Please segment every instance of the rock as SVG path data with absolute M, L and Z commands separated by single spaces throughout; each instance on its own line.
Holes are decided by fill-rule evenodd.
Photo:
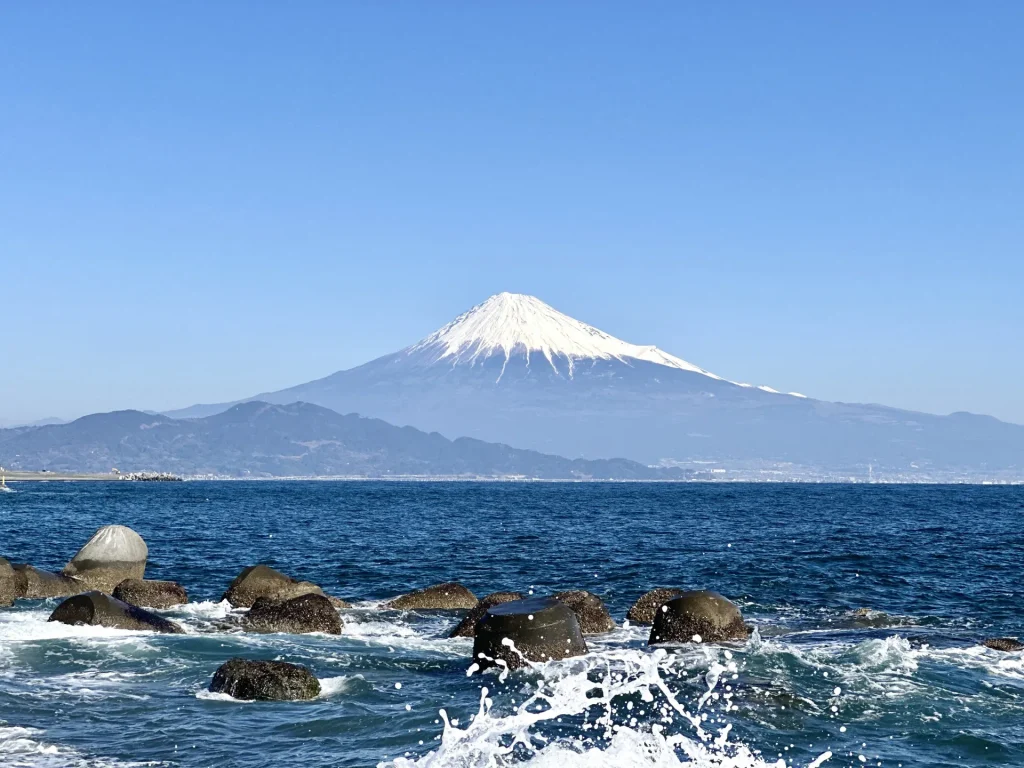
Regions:
M 277 601 L 264 597 L 258 598 L 249 611 L 243 621 L 243 627 L 247 630 L 262 632 L 299 633 L 323 632 L 336 635 L 341 634 L 343 625 L 337 611 L 326 596 L 310 593 L 287 600 Z
M 89 589 L 99 590 L 109 594 L 124 579 L 143 579 L 149 549 L 139 534 L 126 526 L 111 525 L 100 528 L 63 569 L 62 575 L 79 579 Z
M 178 625 L 144 609 L 129 604 L 98 591 L 90 591 L 66 599 L 55 609 L 48 620 L 71 625 L 80 624 L 130 630 L 149 631 L 178 634 L 184 633 L 182 628 Z
M 697 642 L 694 638 L 699 637 L 700 641 L 711 642 L 744 639 L 748 637 L 749 631 L 737 606 L 716 592 L 703 590 L 685 592 L 680 596 L 664 604 L 656 613 L 648 644 Z
M 308 668 L 284 662 L 274 661 L 257 661 L 233 658 L 218 668 L 213 677 L 209 691 L 225 693 L 237 699 L 246 700 L 271 700 L 276 701 L 313 699 L 321 693 L 320 683 Z
M 434 585 L 397 597 L 385 604 L 385 608 L 404 610 L 421 609 L 425 610 L 438 609 L 473 609 L 479 601 L 467 588 L 456 582 L 448 582 Z
M 329 600 L 334 608 L 339 610 L 344 609 L 348 609 L 352 607 L 350 603 L 340 598 L 331 595 L 327 595 L 328 600 Z
M 596 634 L 609 632 L 617 627 L 600 598 L 592 593 L 580 590 L 573 590 L 556 593 L 554 599 L 565 604 L 575 613 L 584 634 Z
M 524 599 L 524 595 L 518 592 L 495 592 L 484 597 L 473 607 L 448 637 L 474 637 L 476 624 L 489 608 L 505 603 Z
M 0 557 L 0 607 L 7 607 L 13 605 L 15 599 L 20 596 L 19 591 L 19 580 L 14 569 L 6 559 Z
M 1015 638 L 991 638 L 983 641 L 983 645 L 991 649 L 1008 652 L 1014 652 L 1024 650 L 1024 643 L 1022 643 Z
M 667 602 L 683 594 L 683 590 L 672 588 L 656 588 L 647 592 L 638 599 L 628 611 L 626 617 L 630 622 L 640 625 L 649 625 L 653 624 L 656 611 Z
M 309 582 L 299 581 L 283 574 L 263 564 L 245 568 L 231 583 L 221 599 L 229 602 L 235 607 L 251 607 L 259 597 L 265 597 L 274 600 L 286 600 L 306 594 L 323 594 L 322 588 Z
M 19 596 L 28 599 L 43 599 L 57 597 L 69 597 L 81 593 L 86 585 L 75 579 L 34 568 L 29 565 L 15 565 L 14 568 L 18 582 Z
M 528 662 L 543 662 L 586 654 L 587 648 L 576 614 L 565 604 L 549 597 L 527 599 L 503 603 L 487 609 L 476 625 L 473 653 L 473 661 L 482 668 L 495 665 L 498 659 L 504 661 L 511 670 L 526 666 Z
M 116 586 L 112 593 L 113 597 L 135 606 L 159 609 L 164 609 L 187 603 L 188 599 L 186 590 L 176 582 L 165 581 L 134 579 L 125 579 Z

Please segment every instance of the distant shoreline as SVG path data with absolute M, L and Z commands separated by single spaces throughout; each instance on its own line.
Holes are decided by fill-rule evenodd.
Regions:
M 674 484 L 717 484 L 800 485 L 872 485 L 887 486 L 910 485 L 953 486 L 1024 486 L 1024 480 L 892 480 L 870 481 L 829 479 L 754 479 L 750 478 L 710 479 L 654 479 L 540 478 L 520 477 L 416 475 L 370 476 L 284 476 L 264 477 L 186 476 L 180 478 L 187 482 L 421 482 L 426 483 L 449 482 L 482 483 L 559 483 Z M 123 482 L 129 479 L 125 475 L 95 473 L 8 471 L 5 475 L 7 483 L 36 482 Z

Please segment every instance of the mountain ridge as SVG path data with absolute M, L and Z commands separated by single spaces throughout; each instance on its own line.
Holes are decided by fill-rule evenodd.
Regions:
M 569 459 L 463 437 L 451 441 L 441 435 L 351 414 L 343 415 L 317 405 L 299 402 L 283 405 L 251 401 L 202 419 L 183 420 L 132 410 L 87 415 L 67 424 L 39 427 L 29 430 L 0 430 L 0 464 L 10 470 L 37 470 L 89 472 L 157 470 L 189 475 L 217 475 L 265 477 L 324 476 L 367 477 L 414 476 L 524 477 L 544 479 L 677 479 L 685 476 L 677 470 L 649 467 L 624 459 L 590 461 Z
M 941 416 L 878 405 L 835 403 L 730 381 L 655 347 L 630 344 L 560 313 L 532 296 L 497 294 L 415 343 L 396 352 L 304 384 L 250 398 L 279 403 L 300 400 L 452 436 L 467 436 L 575 458 L 625 456 L 645 464 L 717 461 L 726 463 L 777 462 L 834 470 L 876 467 L 908 472 L 923 469 L 997 469 L 1024 472 L 1024 427 L 977 414 Z M 209 415 L 236 403 L 200 406 L 168 413 L 179 418 Z

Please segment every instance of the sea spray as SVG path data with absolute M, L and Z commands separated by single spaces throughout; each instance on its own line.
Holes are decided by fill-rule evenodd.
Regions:
M 737 665 L 727 650 L 719 661 L 719 651 L 704 646 L 700 654 L 710 665 L 704 677 L 707 689 L 692 708 L 680 701 L 680 690 L 673 690 L 673 682 L 686 674 L 687 654 L 631 649 L 612 650 L 577 659 L 529 666 L 534 679 L 515 689 L 531 691 L 522 702 L 498 707 L 489 687 L 481 687 L 478 711 L 463 728 L 441 709 L 443 729 L 437 749 L 418 758 L 401 757 L 386 765 L 402 768 L 497 768 L 525 761 L 532 766 L 582 766 L 651 767 L 689 765 L 710 768 L 754 768 L 786 765 L 785 761 L 766 762 L 747 745 L 730 740 L 731 725 L 713 712 L 714 703 L 721 703 L 723 713 L 729 710 L 732 693 L 720 691 L 722 675 L 736 673 Z M 820 766 L 831 755 L 822 753 L 813 764 Z M 501 685 L 507 672 L 503 670 L 495 682 Z M 576 728 L 562 727 L 571 721 Z

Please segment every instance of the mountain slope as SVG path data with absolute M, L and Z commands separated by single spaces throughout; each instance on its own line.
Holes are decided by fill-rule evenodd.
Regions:
M 629 344 L 558 312 L 534 297 L 500 293 L 404 350 L 306 384 L 256 396 L 261 400 L 281 403 L 301 400 L 453 436 L 463 435 L 574 457 L 626 456 L 643 462 L 707 460 L 731 462 L 786 462 L 832 470 L 873 466 L 900 471 L 924 469 L 1024 470 L 1024 427 L 968 414 L 937 416 L 872 405 L 831 403 L 732 382 L 655 347 Z M 190 417 L 215 413 L 229 406 L 196 406 L 171 415 Z
M 9 469 L 106 472 L 115 466 L 122 471 L 157 470 L 189 474 L 272 476 L 317 476 L 334 475 L 375 477 L 401 475 L 480 476 L 488 477 L 521 476 L 551 479 L 669 479 L 682 476 L 679 471 L 655 469 L 624 459 L 596 461 L 573 460 L 466 438 L 451 441 L 440 435 L 352 415 L 343 415 L 309 403 L 277 405 L 249 401 L 203 419 L 181 420 L 134 411 L 94 414 L 67 424 L 24 430 L 0 430 L 0 464 Z

